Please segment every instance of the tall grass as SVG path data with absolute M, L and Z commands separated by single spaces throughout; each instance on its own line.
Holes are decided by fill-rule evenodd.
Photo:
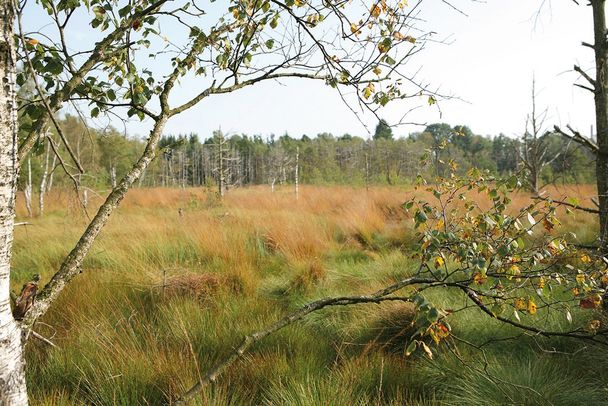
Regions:
M 303 187 L 297 201 L 290 188 L 278 188 L 274 194 L 266 186 L 230 191 L 223 202 L 204 189 L 134 189 L 103 232 L 85 262 L 83 274 L 77 277 L 35 329 L 58 345 L 52 348 L 32 338 L 27 348 L 29 389 L 33 404 L 63 405 L 84 404 L 106 405 L 167 404 L 197 379 L 199 375 L 239 343 L 240 337 L 272 321 L 299 304 L 318 297 L 369 292 L 412 273 L 417 264 L 410 257 L 416 236 L 401 204 L 415 193 L 412 189 L 374 188 L 367 191 L 344 187 Z M 471 342 L 493 341 L 483 349 L 490 362 L 487 370 L 463 367 L 449 353 L 440 351 L 434 362 L 402 354 L 415 326 L 412 307 L 386 304 L 323 310 L 261 342 L 214 385 L 202 393 L 196 404 L 336 405 L 533 404 L 605 404 L 608 361 L 605 350 L 592 347 L 580 352 L 580 343 L 531 337 L 510 338 L 515 332 L 471 310 L 454 315 L 454 335 Z M 44 282 L 52 275 L 88 221 L 70 193 L 59 191 L 48 196 L 46 217 L 29 219 L 32 225 L 17 228 L 13 266 L 13 290 L 39 272 Z M 563 222 L 583 240 L 590 239 L 596 228 L 591 216 L 561 216 Z M 433 290 L 428 297 L 447 307 L 464 299 L 459 294 Z M 464 357 L 477 362 L 481 353 L 466 346 L 460 348 Z M 530 201 L 528 195 L 520 194 L 513 198 L 522 207 Z M 92 196 L 90 211 L 102 202 L 100 196 Z M 590 188 L 580 187 L 578 193 L 591 194 Z M 554 325 L 567 322 L 556 315 Z M 18 215 L 26 213 L 19 201 Z

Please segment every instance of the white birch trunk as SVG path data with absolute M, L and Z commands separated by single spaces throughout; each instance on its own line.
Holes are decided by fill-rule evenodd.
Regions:
M 12 316 L 10 304 L 10 263 L 13 237 L 14 209 L 17 169 L 17 130 L 15 93 L 16 89 L 15 76 L 16 64 L 13 33 L 14 11 L 12 1 L 3 1 L 0 7 L 0 30 L 2 34 L 0 41 L 0 76 L 2 80 L 2 89 L 0 93 L 0 404 L 9 406 L 24 405 L 28 403 L 25 378 L 21 329 Z
M 31 160 L 28 156 L 28 162 L 27 160 L 28 166 L 28 179 L 24 190 L 24 194 L 26 207 L 28 213 L 28 217 L 33 217 L 32 202 L 32 179 L 31 164 Z
M 53 184 L 53 179 L 56 167 L 56 163 L 57 157 L 54 153 L 53 156 L 53 158 L 51 166 L 51 171 L 48 180 L 48 184 L 46 188 L 46 192 L 51 192 Z
M 43 217 L 44 213 L 44 200 L 46 191 L 48 174 L 49 166 L 49 156 L 51 148 L 47 138 L 47 144 L 45 152 L 45 156 L 43 170 L 39 186 L 39 216 Z
M 112 165 L 110 169 L 110 174 L 111 186 L 113 190 L 116 186 L 117 180 L 116 173 L 116 169 L 114 165 Z
M 89 190 L 85 189 L 83 191 L 82 206 L 83 204 L 85 211 L 88 207 L 88 191 Z

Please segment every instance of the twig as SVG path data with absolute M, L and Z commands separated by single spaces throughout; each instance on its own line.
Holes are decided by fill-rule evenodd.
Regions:
M 53 347 L 54 348 L 58 348 L 57 345 L 48 339 L 44 337 L 38 333 L 32 330 L 31 332 L 32 336 L 49 345 Z

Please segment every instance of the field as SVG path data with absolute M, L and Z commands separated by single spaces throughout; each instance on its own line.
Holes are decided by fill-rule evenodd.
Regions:
M 241 341 L 243 336 L 265 326 L 301 304 L 320 297 L 370 292 L 409 275 L 417 265 L 410 255 L 416 239 L 411 220 L 400 205 L 415 191 L 403 188 L 302 187 L 297 202 L 290 187 L 271 191 L 263 186 L 229 191 L 223 202 L 204 189 L 138 189 L 131 191 L 86 259 L 82 272 L 35 330 L 52 341 L 56 348 L 33 338 L 27 345 L 28 383 L 32 404 L 59 405 L 87 404 L 104 405 L 166 404 L 178 396 Z M 403 354 L 413 329 L 414 310 L 408 304 L 360 305 L 322 310 L 260 342 L 197 400 L 200 405 L 252 404 L 281 405 L 506 405 L 608 405 L 608 352 L 589 343 L 523 335 L 470 309 L 453 316 L 452 327 L 458 349 L 440 345 L 433 360 L 421 355 L 407 357 Z M 29 221 L 32 225 L 16 227 L 13 265 L 13 288 L 15 292 L 37 272 L 45 282 L 55 271 L 88 222 L 68 191 L 52 193 L 47 200 L 47 214 L 42 218 L 27 219 L 20 200 L 17 221 Z M 561 215 L 562 227 L 576 233 L 581 242 L 588 242 L 598 230 L 593 217 L 580 214 Z M 431 299 L 446 306 L 464 301 L 463 296 L 434 290 Z M 593 195 L 592 187 L 578 186 L 554 192 L 584 197 Z M 525 205 L 530 197 L 522 193 L 514 196 L 515 205 Z M 478 349 L 465 343 L 487 344 Z M 100 197 L 93 197 L 91 207 L 100 202 Z M 566 323 L 565 319 L 555 318 L 554 324 Z

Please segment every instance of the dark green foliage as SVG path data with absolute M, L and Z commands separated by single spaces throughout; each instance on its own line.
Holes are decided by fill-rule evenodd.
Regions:
M 374 135 L 374 140 L 383 139 L 391 140 L 393 139 L 393 135 L 391 127 L 388 124 L 385 119 L 380 119 L 380 120 L 376 127 Z

